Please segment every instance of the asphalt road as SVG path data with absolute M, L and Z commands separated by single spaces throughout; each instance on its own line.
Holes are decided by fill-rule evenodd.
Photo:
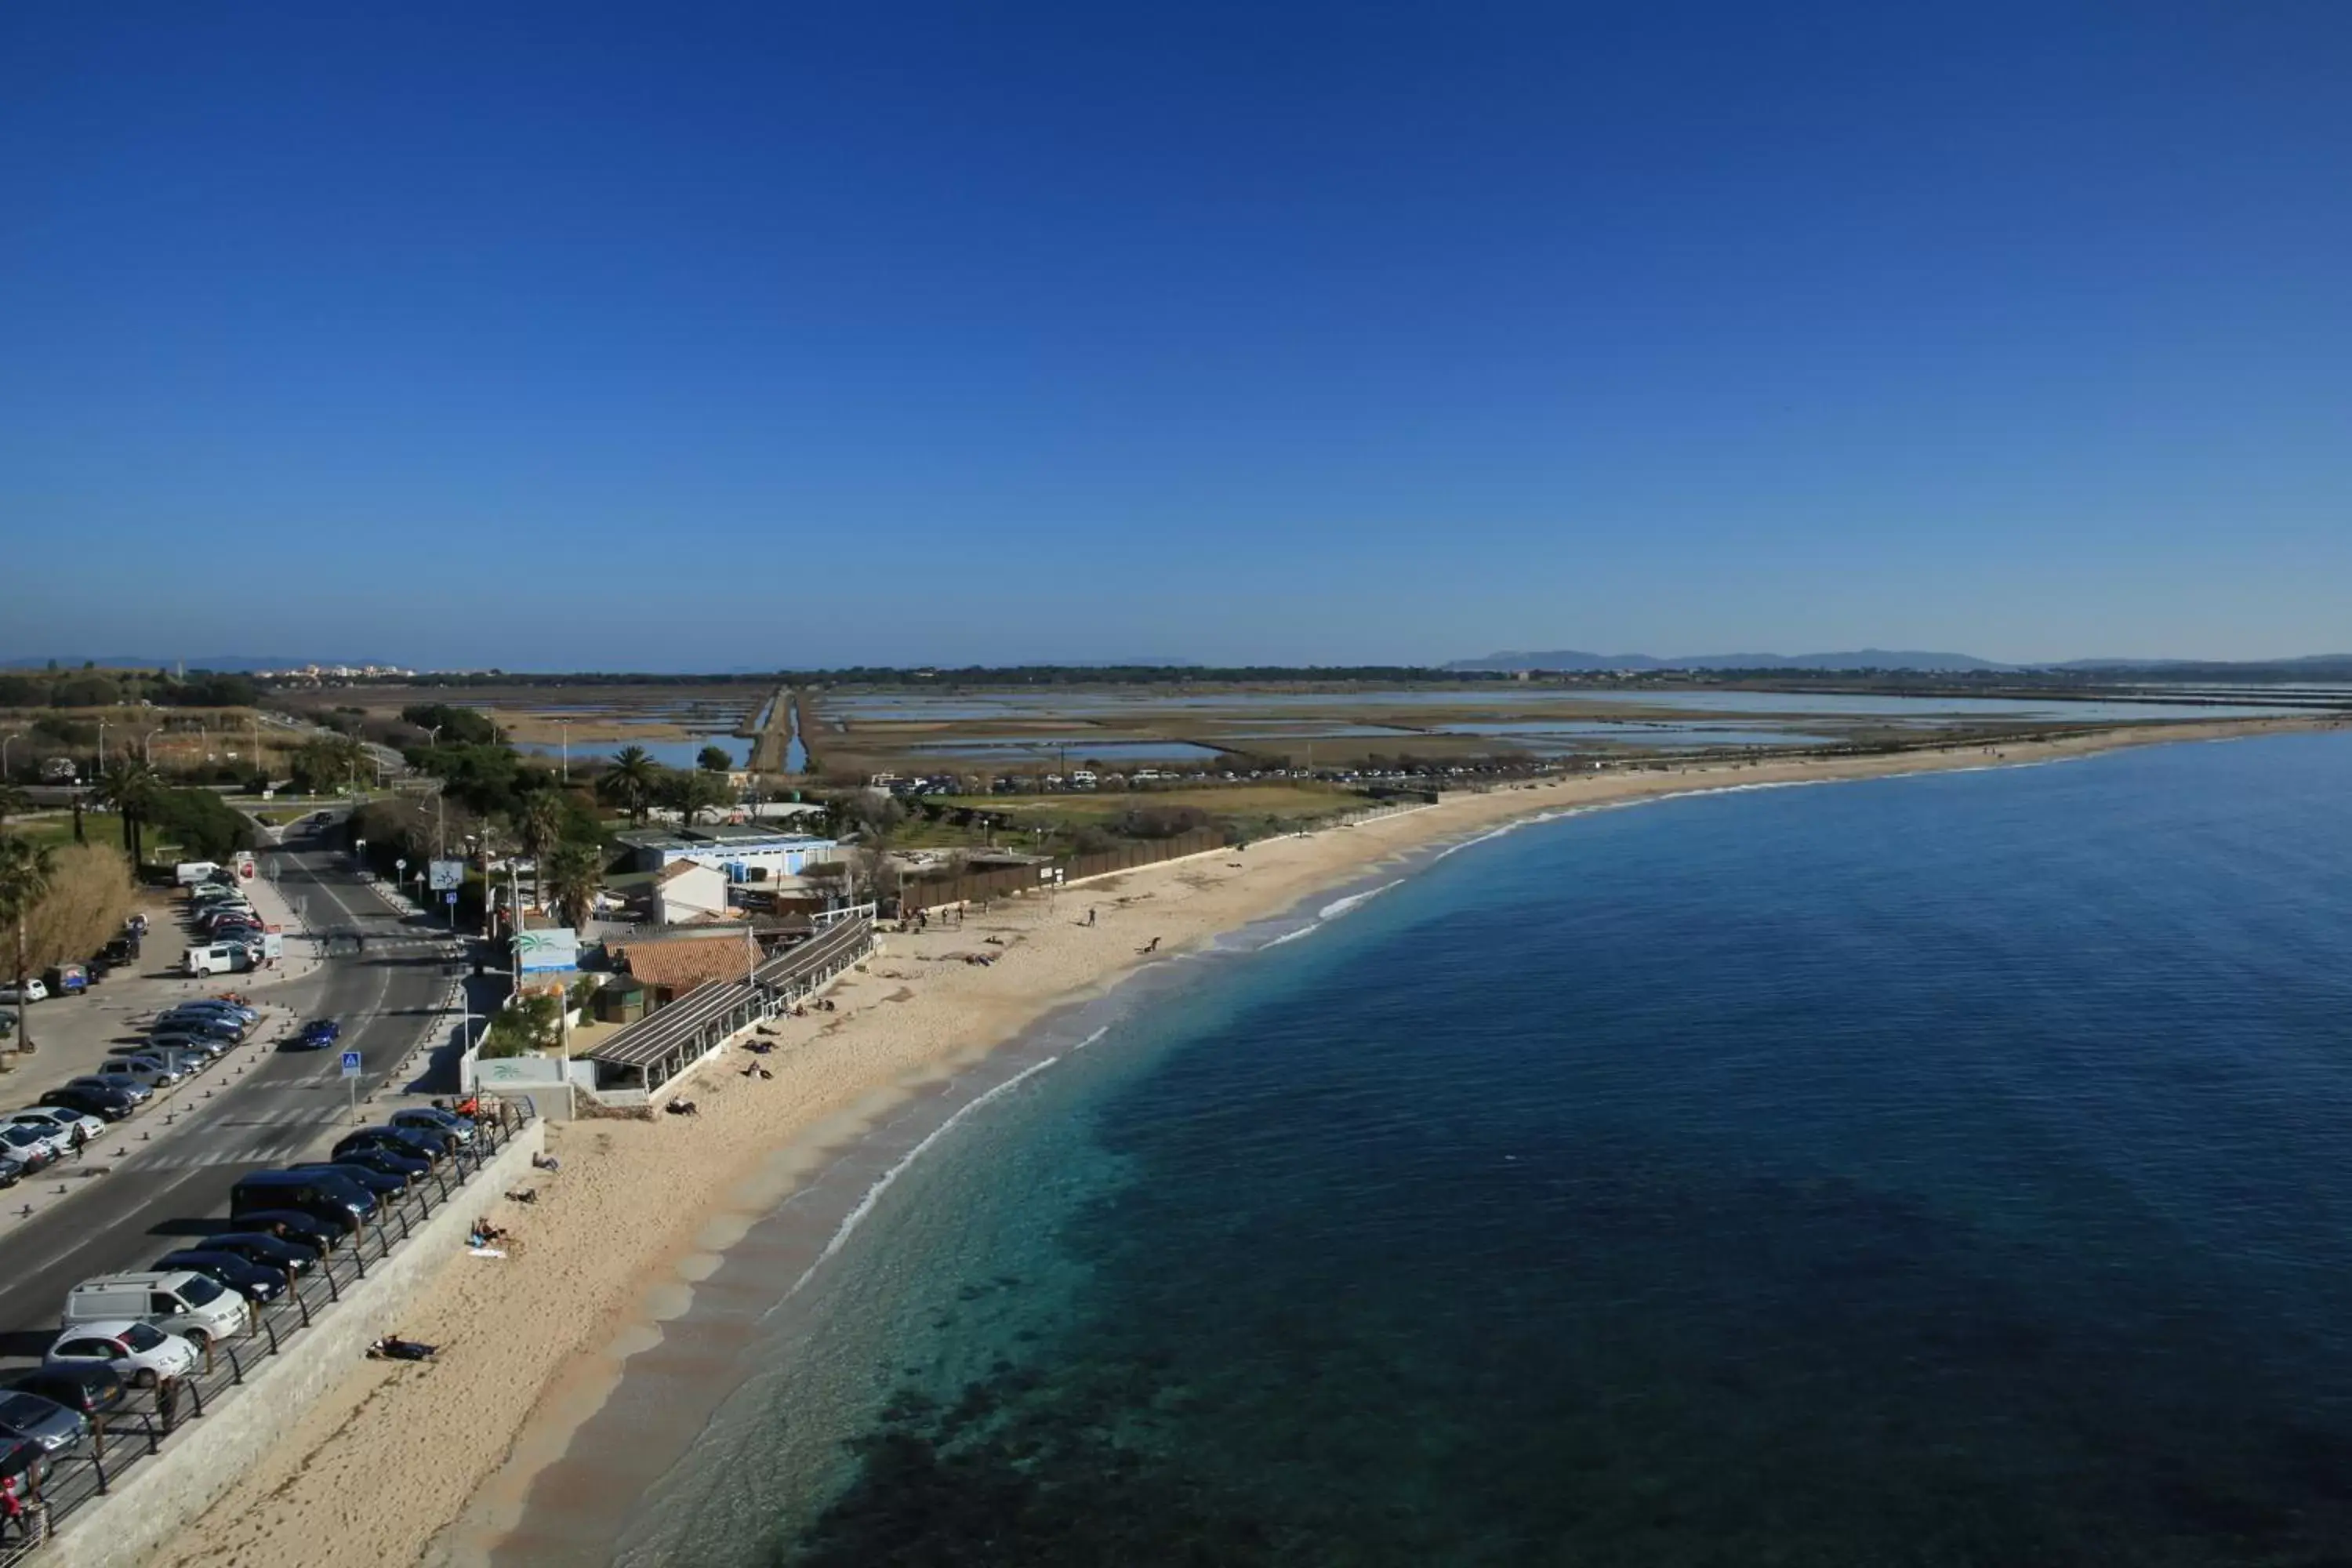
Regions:
M 144 1111 L 94 1142 L 89 1159 L 101 1163 L 126 1147 L 134 1155 L 67 1201 L 51 1204 L 10 1235 L 0 1253 L 0 1360 L 37 1356 L 54 1337 L 62 1303 L 73 1285 L 94 1276 L 136 1269 L 214 1226 L 201 1222 L 226 1214 L 232 1184 L 250 1171 L 280 1165 L 326 1144 L 350 1120 L 350 1091 L 341 1075 L 338 1051 L 279 1052 L 257 1038 L 242 1046 L 205 1078 L 225 1087 L 187 1122 L 164 1130 L 157 1112 Z M 450 984 L 446 954 L 424 944 L 432 928 L 408 925 L 347 869 L 344 856 L 308 839 L 274 849 L 281 891 L 303 902 L 312 930 L 356 929 L 373 951 L 328 960 L 315 975 L 270 994 L 307 1016 L 336 1017 L 345 1031 L 338 1048 L 358 1048 L 363 1058 L 362 1095 L 383 1089 L 412 1051 Z M 241 1078 L 228 1076 L 240 1060 L 250 1064 Z

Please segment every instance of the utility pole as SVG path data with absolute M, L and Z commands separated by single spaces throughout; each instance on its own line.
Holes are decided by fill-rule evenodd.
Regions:
M 559 720 L 562 741 L 562 782 L 568 784 L 569 776 L 568 766 L 568 736 L 569 720 Z

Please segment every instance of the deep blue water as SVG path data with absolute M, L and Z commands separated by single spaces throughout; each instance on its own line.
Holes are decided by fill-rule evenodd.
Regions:
M 772 1380 L 742 1390 L 623 1557 L 816 1563 L 2344 1564 L 2352 1558 L 2352 733 L 2147 750 L 2041 768 L 1713 795 L 1575 816 L 1466 847 L 1291 942 L 1169 966 L 1089 1049 L 1074 1051 L 956 1127 L 878 1201 Z

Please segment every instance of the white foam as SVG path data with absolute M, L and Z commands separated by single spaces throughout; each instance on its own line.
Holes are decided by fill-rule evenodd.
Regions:
M 1338 918 L 1371 899 L 1402 884 L 1403 879 L 1397 879 L 1376 888 L 1345 897 L 1323 907 L 1318 912 L 1318 921 Z
M 841 1249 L 873 1210 L 881 1196 L 900 1175 L 969 1115 L 1063 1059 L 1057 1056 L 1040 1060 L 961 1106 L 897 1162 L 864 1194 L 856 1206 L 846 1215 L 821 1253 L 768 1311 L 772 1313 L 807 1285 L 820 1268 Z M 1101 1037 L 1107 1026 L 1082 1042 L 1079 1049 Z
M 1098 1027 L 1092 1033 L 1071 1047 L 1072 1052 L 1084 1049 L 1097 1042 L 1108 1033 L 1109 1026 L 1106 1025 Z
M 1257 951 L 1265 951 L 1303 938 L 1320 929 L 1325 922 L 1318 920 L 1299 928 L 1275 937 L 1261 945 Z

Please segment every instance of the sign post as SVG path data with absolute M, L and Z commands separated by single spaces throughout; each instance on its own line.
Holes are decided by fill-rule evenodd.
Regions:
M 352 1122 L 356 1125 L 360 1121 L 356 1095 L 357 1085 L 362 1074 L 362 1052 L 355 1050 L 343 1050 L 341 1054 L 341 1073 L 347 1084 Z

